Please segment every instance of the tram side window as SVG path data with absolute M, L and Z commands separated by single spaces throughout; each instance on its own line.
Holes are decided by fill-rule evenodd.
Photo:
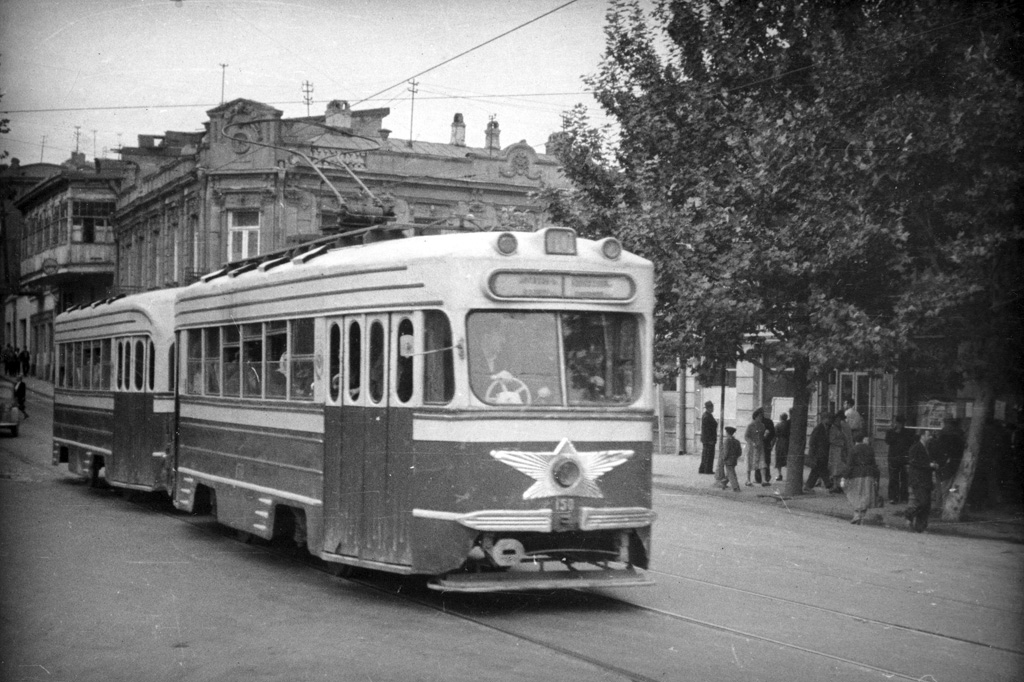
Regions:
M 174 392 L 177 386 L 176 359 L 176 345 L 173 341 L 170 345 L 168 352 L 168 390 Z
M 370 326 L 369 343 L 369 392 L 370 400 L 374 403 L 380 403 L 384 393 L 384 367 L 385 353 L 384 340 L 385 336 L 382 323 L 378 321 L 373 321 Z
M 236 397 L 240 395 L 240 332 L 238 326 L 230 325 L 224 327 L 222 331 L 223 335 L 222 356 L 224 379 L 224 395 Z
M 287 394 L 287 377 L 288 367 L 287 344 L 287 324 L 284 320 L 266 323 L 266 351 L 265 356 L 267 369 L 265 395 L 269 398 L 285 398 Z
M 242 385 L 243 396 L 257 398 L 262 396 L 265 371 L 263 365 L 263 325 L 259 323 L 243 325 L 242 340 L 243 365 L 242 370 L 244 377 Z
M 362 345 L 362 330 L 359 322 L 353 321 L 350 325 L 348 331 L 348 342 L 347 389 L 350 401 L 355 401 L 359 399 L 361 389 Z
M 92 375 L 92 350 L 91 348 L 92 342 L 85 342 L 81 345 L 82 381 L 81 388 L 88 389 L 92 387 L 91 381 Z
M 329 371 L 328 376 L 330 380 L 329 387 L 331 401 L 336 402 L 339 400 L 340 390 L 341 334 L 340 327 L 336 323 L 331 325 L 329 335 Z
M 454 396 L 454 366 L 452 350 L 452 336 L 451 329 L 447 316 L 439 311 L 426 311 L 424 315 L 424 350 L 423 381 L 424 403 L 449 403 Z
M 116 375 L 116 389 L 121 390 L 124 386 L 124 361 L 125 345 L 124 341 L 119 339 L 117 342 Z
M 398 333 L 399 341 L 396 347 L 399 351 L 395 362 L 396 372 L 396 397 L 400 402 L 405 403 L 411 399 L 414 389 L 414 361 L 414 355 L 403 355 L 401 351 L 401 340 L 404 336 L 413 339 L 414 329 L 412 321 L 407 318 L 403 318 L 398 325 Z
M 220 328 L 211 328 L 205 330 L 205 350 L 204 359 L 205 393 L 208 395 L 220 395 Z
M 202 351 L 202 330 L 189 329 L 186 336 L 187 351 L 186 364 L 186 393 L 190 395 L 198 395 L 202 393 L 202 376 L 203 372 Z
M 80 389 L 84 388 L 82 373 L 82 342 L 76 342 L 73 347 L 74 369 L 73 388 Z
M 135 341 L 134 352 L 134 389 L 141 392 L 144 388 L 145 370 L 145 354 L 143 341 L 140 339 Z
M 111 355 L 112 339 L 103 339 L 101 343 L 100 354 L 100 373 L 99 377 L 100 381 L 99 388 L 106 390 L 110 390 L 111 366 Z
M 155 368 L 156 364 L 155 359 L 155 346 L 152 340 L 149 342 L 148 365 L 148 391 L 155 391 Z
M 61 387 L 67 387 L 67 349 L 66 344 L 62 344 L 58 345 L 57 385 Z
M 308 318 L 291 321 L 291 331 L 290 366 L 291 370 L 290 385 L 290 398 L 298 400 L 313 400 L 313 386 L 315 378 L 314 369 L 314 321 Z

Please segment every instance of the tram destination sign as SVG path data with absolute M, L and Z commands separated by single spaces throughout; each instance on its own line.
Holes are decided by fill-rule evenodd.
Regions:
M 489 284 L 490 291 L 495 297 L 513 299 L 557 298 L 573 299 L 626 301 L 632 299 L 635 293 L 635 286 L 631 278 L 625 275 L 564 273 L 517 271 L 500 271 L 492 275 Z

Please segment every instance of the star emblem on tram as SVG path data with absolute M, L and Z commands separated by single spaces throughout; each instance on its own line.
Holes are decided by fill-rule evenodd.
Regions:
M 563 438 L 552 452 L 535 452 L 504 450 L 491 450 L 491 456 L 534 479 L 535 483 L 523 493 L 523 499 L 531 499 L 560 496 L 570 496 L 602 498 L 603 494 L 596 481 L 604 474 L 623 463 L 634 455 L 634 450 L 610 450 L 587 452 L 579 452 L 568 438 Z

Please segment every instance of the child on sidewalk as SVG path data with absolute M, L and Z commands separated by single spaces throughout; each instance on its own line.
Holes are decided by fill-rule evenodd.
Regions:
M 741 446 L 739 442 L 734 436 L 736 429 L 730 426 L 724 428 L 727 435 L 724 442 L 723 457 L 723 463 L 726 475 L 726 479 L 721 484 L 724 491 L 730 483 L 735 492 L 741 492 L 736 473 L 736 467 L 742 452 Z

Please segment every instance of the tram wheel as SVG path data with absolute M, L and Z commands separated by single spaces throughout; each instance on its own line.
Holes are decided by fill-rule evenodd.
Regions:
M 351 565 L 343 563 L 329 562 L 327 565 L 327 569 L 328 573 L 335 577 L 344 578 L 349 578 L 353 576 L 355 571 L 355 567 Z

